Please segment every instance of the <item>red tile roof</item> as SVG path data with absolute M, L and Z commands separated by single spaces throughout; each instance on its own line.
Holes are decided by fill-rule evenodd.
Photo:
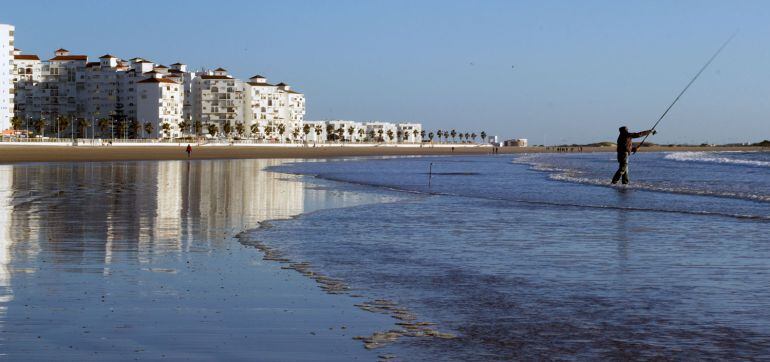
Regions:
M 38 56 L 36 55 L 14 55 L 14 59 L 25 60 L 40 60 Z
M 106 54 L 100 57 L 99 58 L 99 59 L 110 58 L 118 58 L 109 54 Z
M 79 60 L 86 61 L 88 56 L 84 55 L 68 55 L 66 56 L 54 56 L 56 57 L 50 59 L 50 61 L 70 61 Z
M 201 78 L 204 79 L 233 79 L 233 78 L 229 76 L 217 75 L 202 75 Z
M 150 78 L 137 82 L 138 83 L 170 83 L 177 84 L 177 83 L 171 80 L 164 78 L 156 78 L 152 77 L 154 78 Z
M 169 68 L 163 65 L 159 65 L 154 68 L 168 69 Z
M 252 86 L 274 86 L 274 85 L 267 83 L 250 82 L 246 83 Z
M 178 65 L 185 65 L 182 63 L 177 62 L 177 63 L 170 64 L 175 66 Z
M 63 48 L 60 48 L 55 51 L 56 52 L 68 52 L 70 51 Z
M 265 77 L 260 75 L 256 75 L 251 77 L 248 79 L 253 79 L 258 78 L 265 79 Z
M 226 69 L 220 67 L 216 69 L 214 70 L 216 71 L 226 71 Z

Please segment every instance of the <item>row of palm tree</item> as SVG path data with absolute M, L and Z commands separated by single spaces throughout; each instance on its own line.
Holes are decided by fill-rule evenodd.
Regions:
M 444 142 L 463 143 L 475 142 L 479 136 L 484 143 L 488 135 L 482 130 L 478 136 L 475 132 L 458 132 L 454 130 L 439 130 L 435 132 L 417 131 L 407 132 L 380 129 L 367 132 L 361 128 L 356 128 L 352 126 L 335 128 L 333 124 L 327 124 L 325 129 L 328 141 L 350 141 L 356 133 L 359 140 L 371 142 L 383 142 L 386 135 L 388 141 L 407 138 L 412 134 L 414 140 L 420 139 L 430 141 Z M 37 134 L 44 135 L 46 130 L 55 132 L 60 136 L 79 136 L 86 136 L 88 128 L 92 127 L 91 121 L 81 118 L 73 126 L 71 117 L 60 116 L 51 121 L 43 118 L 32 120 L 31 127 Z M 117 122 L 108 118 L 103 118 L 96 121 L 96 126 L 99 130 L 102 137 L 106 135 L 113 139 L 116 134 L 121 138 L 139 138 L 139 130 L 144 131 L 143 136 L 151 136 L 155 130 L 152 122 L 145 122 L 142 126 L 136 120 Z M 290 133 L 296 141 L 302 133 L 307 140 L 309 133 L 314 132 L 318 138 L 323 134 L 324 128 L 320 125 L 312 126 L 306 123 L 301 129 L 293 128 Z M 246 126 L 239 121 L 234 124 L 226 123 L 222 126 L 222 135 L 226 137 L 236 136 L 241 137 L 245 136 Z M 201 121 L 182 121 L 178 125 L 180 131 L 184 134 L 194 131 L 193 135 L 202 136 L 204 125 Z M 284 137 L 288 129 L 285 124 L 264 126 L 262 134 L 270 138 L 277 134 L 281 140 L 291 140 Z M 159 125 L 163 136 L 170 138 L 172 127 L 168 122 L 164 122 Z M 218 135 L 220 131 L 218 124 L 210 123 L 205 125 L 207 133 L 211 135 Z M 22 119 L 14 116 L 11 121 L 12 127 L 16 130 L 22 130 L 25 125 Z M 259 125 L 253 124 L 249 129 L 252 134 L 260 134 Z M 26 127 L 30 126 L 28 119 Z
M 482 142 L 486 142 L 487 135 L 485 131 L 481 131 L 479 135 L 474 132 L 458 132 L 453 129 L 448 131 L 439 129 L 435 133 L 431 132 L 428 133 L 428 139 L 432 142 L 435 137 L 439 143 L 443 137 L 445 143 L 449 141 L 449 137 L 451 137 L 453 144 L 458 142 L 463 143 L 476 142 L 477 136 L 481 138 Z

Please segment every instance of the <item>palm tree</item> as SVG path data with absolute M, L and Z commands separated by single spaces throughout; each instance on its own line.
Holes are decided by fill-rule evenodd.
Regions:
M 355 127 L 351 126 L 349 126 L 347 130 L 349 135 L 350 141 L 354 140 L 353 139 L 353 136 L 355 132 Z
M 382 142 L 383 141 L 383 137 L 382 136 L 384 132 L 384 130 L 383 129 L 379 129 L 378 131 L 377 129 L 377 132 L 379 136 L 379 142 Z
M 69 117 L 65 116 L 60 116 L 59 119 L 59 127 L 58 131 L 63 132 L 61 131 L 66 131 L 70 125 L 71 121 Z
M 374 130 L 370 130 L 368 134 L 369 138 L 369 140 L 370 142 L 375 140 L 375 132 Z
M 264 128 L 264 130 L 265 134 L 269 137 L 271 137 L 274 130 L 275 129 L 271 126 L 269 125 Z
M 299 134 L 301 133 L 300 129 L 299 129 L 295 127 L 295 128 L 292 129 L 293 142 L 297 140 L 299 138 Z
M 358 132 L 359 136 L 359 142 L 363 141 L 363 137 L 364 138 L 366 132 L 365 131 L 363 128 L 359 128 Z
M 229 123 L 231 122 L 226 122 L 223 127 L 224 134 L 227 138 L 231 134 L 233 129 L 231 124 Z
M 245 127 L 243 123 L 241 122 L 237 122 L 235 126 L 235 130 L 236 132 L 239 137 L 242 137 L 245 132 Z
M 431 143 L 432 143 L 434 137 L 434 133 L 433 132 L 429 132 L 431 133 L 428 133 L 428 137 Z
M 404 133 L 400 130 L 399 129 L 396 133 L 399 140 L 403 141 Z
M 457 134 L 456 130 L 452 129 L 450 133 L 451 136 L 453 140 L 454 143 L 455 141 L 455 137 L 456 139 Z
M 259 132 L 259 127 L 258 123 L 255 123 L 250 126 L 251 138 L 255 138 L 255 137 Z
M 413 132 L 415 142 L 416 141 L 419 134 L 421 137 L 420 139 L 424 138 L 424 131 L 419 131 L 415 129 Z
M 307 137 L 310 132 L 311 132 L 311 128 L 309 124 L 304 124 L 302 130 L 305 136 L 305 140 L 307 140 L 308 137 Z
M 442 132 L 443 131 L 439 129 L 439 131 L 438 129 L 436 133 L 438 140 L 438 142 L 440 142 L 443 134 Z
M 164 122 L 161 126 L 161 128 L 164 132 L 166 136 L 170 138 L 170 134 L 171 126 L 168 122 Z
M 315 130 L 316 136 L 317 134 L 316 140 L 319 140 L 320 138 L 320 136 L 323 132 L 323 127 L 321 125 L 317 125 L 315 126 Z
M 103 118 L 98 121 L 97 125 L 100 131 L 100 133 L 103 137 L 107 130 L 110 128 L 111 124 L 111 120 L 106 118 Z
M 338 135 L 340 141 L 343 142 L 345 141 L 344 136 L 345 131 L 344 126 L 340 126 L 340 128 L 336 131 Z
M 85 118 L 78 120 L 78 132 L 81 136 L 86 137 L 82 134 L 87 133 L 87 128 L 91 126 L 91 123 L 87 120 Z
M 466 132 L 467 133 L 464 133 L 465 140 L 468 141 L 470 138 L 470 133 Z
M 38 119 L 33 122 L 33 127 L 37 133 L 44 136 L 44 131 L 46 126 L 46 122 L 45 119 L 41 118 L 42 119 Z
M 178 126 L 180 130 L 183 134 L 187 132 L 190 126 L 190 124 L 188 121 L 184 120 L 180 122 L 179 121 Z
M 280 136 L 281 140 L 282 143 L 283 141 L 283 134 L 285 133 L 286 129 L 286 128 L 285 124 L 281 123 L 278 126 L 278 132 Z
M 487 135 L 485 131 L 481 131 L 480 136 L 482 140 L 482 143 L 484 143 L 487 137 Z
M 327 139 L 333 141 L 334 139 L 333 140 L 335 130 L 334 129 L 334 125 L 330 124 L 327 124 L 326 127 Z
M 151 136 L 154 130 L 154 127 L 152 123 L 152 122 L 147 121 L 144 125 L 144 130 L 147 136 Z
M 477 135 L 476 133 L 471 133 L 471 137 L 474 142 L 476 141 Z
M 219 130 L 217 125 L 212 123 L 211 123 L 207 125 L 207 130 L 208 132 L 212 137 L 216 135 Z
M 394 136 L 394 133 L 390 128 L 387 132 L 387 134 L 389 138 L 390 141 L 392 141 Z
M 121 122 L 123 121 L 117 123 L 117 133 L 119 137 L 118 138 L 120 138 L 120 136 L 124 134 L 124 132 L 126 129 L 127 128 L 125 122 Z
M 197 135 L 201 135 L 203 127 L 202 122 L 198 121 L 194 121 L 193 124 L 194 131 Z
M 139 122 L 135 121 L 137 120 L 132 120 L 129 125 L 129 131 L 132 136 L 134 139 L 138 138 L 139 131 L 141 127 L 140 126 Z
M 21 128 L 22 122 L 21 118 L 15 116 L 11 118 L 11 124 L 13 129 L 18 131 Z

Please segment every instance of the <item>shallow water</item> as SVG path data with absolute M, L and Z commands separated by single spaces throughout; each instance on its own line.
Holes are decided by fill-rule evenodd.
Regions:
M 0 166 L 0 357 L 13 360 L 197 359 L 300 360 L 372 360 L 378 353 L 364 350 L 352 337 L 359 334 L 369 334 L 392 323 L 387 317 L 366 313 L 353 307 L 351 298 L 344 299 L 321 292 L 315 284 L 292 271 L 281 269 L 277 263 L 263 261 L 261 253 L 236 241 L 233 236 L 268 219 L 282 219 L 313 210 L 394 200 L 388 196 L 328 189 L 305 183 L 297 176 L 272 174 L 261 169 L 283 162 L 271 160 L 192 161 L 30 164 Z
M 285 252 L 294 259 L 308 261 L 325 274 L 345 280 L 366 296 L 393 300 L 460 337 L 452 340 L 400 339 L 394 349 L 414 360 L 449 359 L 455 360 L 526 359 L 637 359 L 770 358 L 770 206 L 770 168 L 743 160 L 766 162 L 768 154 L 720 154 L 673 156 L 666 154 L 642 154 L 632 158 L 632 187 L 606 187 L 616 165 L 611 154 L 565 154 L 485 157 L 445 157 L 306 163 L 277 167 L 279 171 L 306 175 L 317 180 L 333 180 L 341 191 L 356 187 L 378 192 L 404 192 L 401 201 L 322 211 L 274 224 L 273 229 L 253 231 L 251 236 Z M 427 174 L 431 162 L 434 176 Z

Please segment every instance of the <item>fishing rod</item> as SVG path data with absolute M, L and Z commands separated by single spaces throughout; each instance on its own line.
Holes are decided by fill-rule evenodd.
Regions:
M 662 114 L 650 130 L 651 132 L 646 135 L 645 136 L 638 146 L 634 149 L 633 153 L 635 154 L 637 150 L 641 148 L 644 143 L 649 136 L 655 129 L 661 121 L 678 101 L 680 98 L 703 72 L 722 51 L 732 40 L 737 34 L 737 31 L 729 37 L 711 57 L 703 66 L 671 103 Z

